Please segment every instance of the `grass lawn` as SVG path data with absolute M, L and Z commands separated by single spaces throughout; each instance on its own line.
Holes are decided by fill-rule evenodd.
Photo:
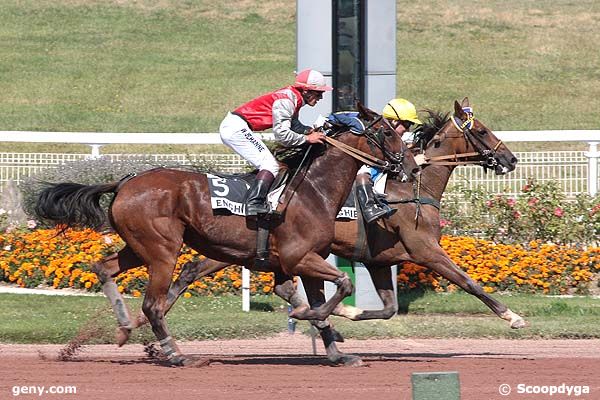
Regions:
M 501 300 L 526 318 L 531 326 L 519 331 L 511 330 L 506 322 L 496 317 L 477 300 L 463 293 L 449 294 L 427 293 L 419 297 L 412 296 L 409 303 L 403 303 L 401 308 L 408 314 L 401 314 L 387 321 L 371 321 L 353 322 L 334 317 L 334 325 L 348 338 L 442 338 L 463 337 L 516 338 L 599 338 L 600 332 L 597 328 L 600 323 L 600 300 L 586 297 L 563 298 L 523 295 L 501 296 Z M 0 294 L 0 343 L 64 343 L 75 337 L 81 329 L 93 332 L 91 343 L 113 343 L 116 323 L 106 299 L 102 297 L 86 297 Z M 279 299 L 273 296 L 255 296 L 252 300 L 252 309 L 249 313 L 241 312 L 241 298 L 233 296 L 181 299 L 167 317 L 173 335 L 180 340 L 204 340 L 234 338 L 257 338 L 270 336 L 287 329 L 287 306 Z M 149 328 L 143 328 L 132 337 L 133 342 L 153 341 L 153 336 Z M 140 299 L 127 299 L 133 309 L 139 310 Z M 309 327 L 308 322 L 300 321 L 297 330 L 307 332 Z
M 210 1 L 152 0 L 126 1 L 74 0 L 4 0 L 0 9 L 0 73 L 0 130 L 151 132 L 215 132 L 225 112 L 263 92 L 289 84 L 293 79 L 296 55 L 296 3 L 285 0 L 255 1 L 214 0 Z M 600 125 L 597 100 L 600 96 L 600 53 L 596 50 L 600 37 L 600 2 L 593 0 L 488 1 L 472 0 L 410 2 L 397 0 L 397 94 L 413 101 L 417 106 L 450 111 L 453 99 L 469 96 L 479 118 L 494 130 L 598 129 Z

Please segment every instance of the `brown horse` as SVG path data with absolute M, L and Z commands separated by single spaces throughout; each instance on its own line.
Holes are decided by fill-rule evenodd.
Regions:
M 256 253 L 256 229 L 245 217 L 216 215 L 212 211 L 206 175 L 185 171 L 159 168 L 138 175 L 127 181 L 88 186 L 70 183 L 51 185 L 40 194 L 36 207 L 37 216 L 64 226 L 100 226 L 106 216 L 98 202 L 104 193 L 115 193 L 109 212 L 110 224 L 127 244 L 123 249 L 94 265 L 93 269 L 102 283 L 104 292 L 111 302 L 119 324 L 119 345 L 125 342 L 133 325 L 127 308 L 113 278 L 125 270 L 143 265 L 148 266 L 149 280 L 142 308 L 171 365 L 182 365 L 186 360 L 170 335 L 164 318 L 168 292 L 179 252 L 184 243 L 212 259 L 253 267 Z M 290 300 L 295 290 L 290 276 L 299 275 L 308 282 L 321 285 L 323 280 L 334 282 L 337 287 L 336 293 L 330 300 L 315 307 L 293 301 L 297 306 L 293 312 L 297 319 L 325 319 L 346 295 L 352 293 L 352 284 L 348 277 L 325 261 L 333 241 L 335 217 L 349 193 L 362 162 L 354 157 L 358 152 L 368 158 L 378 157 L 376 163 L 391 169 L 402 169 L 414 174 L 418 169 L 413 156 L 407 149 L 398 134 L 377 114 L 361 107 L 361 117 L 367 121 L 367 129 L 360 135 L 347 131 L 338 133 L 335 141 L 328 137 L 328 142 L 339 147 L 327 146 L 320 155 L 315 152 L 309 168 L 302 174 L 298 174 L 288 187 L 295 188 L 284 193 L 288 205 L 284 216 L 271 230 L 270 245 L 272 251 L 266 271 L 277 271 L 276 293 Z
M 488 294 L 471 278 L 453 262 L 439 244 L 441 235 L 439 207 L 442 196 L 452 172 L 457 165 L 477 164 L 501 174 L 514 170 L 517 160 L 507 147 L 482 123 L 462 109 L 470 106 L 466 97 L 460 106 L 456 101 L 454 115 L 450 117 L 431 113 L 431 121 L 426 124 L 413 149 L 423 151 L 429 159 L 429 165 L 422 172 L 417 183 L 420 194 L 416 197 L 414 184 L 389 180 L 386 187 L 387 201 L 399 211 L 388 219 L 380 220 L 378 224 L 364 226 L 361 221 L 339 220 L 335 222 L 335 236 L 331 251 L 336 255 L 365 264 L 384 305 L 382 310 L 362 310 L 341 304 L 332 313 L 354 320 L 377 319 L 387 319 L 395 315 L 397 309 L 390 266 L 408 261 L 429 268 L 478 298 L 500 317 L 510 322 L 511 328 L 517 329 L 525 326 L 524 320 Z M 216 272 L 229 264 L 208 259 L 197 263 L 187 263 L 170 291 L 169 300 L 173 302 L 195 279 Z M 332 361 L 347 360 L 343 354 L 338 351 L 334 341 L 341 336 L 325 321 L 315 323 L 320 331 L 329 357 Z M 321 295 L 311 287 L 307 291 L 307 295 L 312 302 Z

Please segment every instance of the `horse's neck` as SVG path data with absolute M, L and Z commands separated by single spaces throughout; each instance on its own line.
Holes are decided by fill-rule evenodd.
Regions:
M 449 181 L 451 175 L 455 167 L 453 166 L 439 166 L 431 165 L 424 168 L 422 172 L 421 171 L 422 192 L 425 192 L 437 200 L 440 201 Z
M 317 158 L 310 167 L 303 182 L 303 185 L 309 185 L 313 188 L 315 193 L 321 194 L 324 203 L 327 203 L 327 207 L 335 216 L 347 198 L 351 190 L 359 168 L 358 163 L 349 156 L 336 149 L 329 149 L 328 154 Z M 307 199 L 312 203 L 306 203 L 312 205 L 316 199 Z

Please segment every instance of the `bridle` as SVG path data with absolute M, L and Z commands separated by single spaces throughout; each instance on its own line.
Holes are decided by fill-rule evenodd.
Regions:
M 393 134 L 397 134 L 386 119 L 381 116 L 379 116 L 371 121 L 360 134 L 351 132 L 358 135 L 364 135 L 371 149 L 377 148 L 383 153 L 384 160 L 378 158 L 339 141 L 333 137 L 340 135 L 341 131 L 325 138 L 326 142 L 365 164 L 392 173 L 399 173 L 403 171 L 402 165 L 407 149 L 404 145 L 402 152 L 398 153 L 390 151 L 385 147 L 385 131 L 387 127 Z M 373 126 L 381 121 L 384 123 L 376 130 Z
M 446 138 L 456 138 L 463 136 L 466 141 L 477 151 L 441 156 L 433 156 L 427 162 L 432 165 L 447 165 L 451 166 L 466 165 L 480 165 L 485 169 L 493 169 L 499 164 L 495 157 L 496 153 L 503 142 L 499 139 L 492 149 L 477 135 L 473 133 L 472 129 L 475 123 L 471 107 L 464 107 L 463 109 L 467 116 L 467 120 L 463 120 L 453 114 L 450 119 L 452 124 L 459 131 L 455 133 L 449 132 L 447 127 L 434 135 L 432 140 L 441 141 Z M 472 161 L 471 157 L 479 157 Z

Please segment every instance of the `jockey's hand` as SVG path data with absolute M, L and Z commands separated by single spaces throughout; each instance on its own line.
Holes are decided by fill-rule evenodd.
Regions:
M 306 136 L 306 141 L 309 143 L 313 144 L 320 143 L 324 143 L 326 136 L 323 132 L 315 130 L 311 130 Z
M 415 155 L 415 161 L 418 166 L 420 166 L 427 163 L 428 159 L 423 153 L 418 153 L 420 154 Z

